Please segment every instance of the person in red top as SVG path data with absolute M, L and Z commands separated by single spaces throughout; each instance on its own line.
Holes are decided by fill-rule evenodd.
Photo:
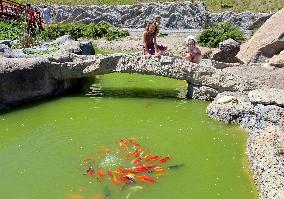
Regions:
M 30 4 L 27 4 L 26 10 L 27 14 L 28 30 L 29 35 L 34 36 L 35 32 L 36 18 L 36 14 L 34 10 L 35 9 L 32 9 Z

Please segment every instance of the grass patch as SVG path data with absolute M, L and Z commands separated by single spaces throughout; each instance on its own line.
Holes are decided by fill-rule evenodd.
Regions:
M 284 0 L 257 0 L 253 1 L 249 0 L 204 0 L 210 12 L 221 12 L 227 10 L 238 12 L 248 11 L 257 12 L 274 12 L 283 8 Z M 177 2 L 176 0 L 156 0 L 152 1 L 148 0 L 139 0 L 141 1 L 135 0 L 28 0 L 22 0 L 18 2 L 27 3 L 37 4 L 39 3 L 44 4 L 48 4 L 71 5 L 122 5 L 142 3 L 152 3 L 157 2 L 155 3 L 172 2 Z M 179 2 L 182 2 L 184 0 L 180 0 Z M 194 0 L 191 2 L 195 2 Z

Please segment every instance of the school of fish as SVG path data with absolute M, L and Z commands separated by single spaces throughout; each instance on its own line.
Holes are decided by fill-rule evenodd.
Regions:
M 145 183 L 157 183 L 157 181 L 161 176 L 165 176 L 167 171 L 171 167 L 166 164 L 171 160 L 171 156 L 163 156 L 150 154 L 148 149 L 143 148 L 136 138 L 133 137 L 128 139 L 121 139 L 118 141 L 117 148 L 113 150 L 109 148 L 105 147 L 101 147 L 101 149 L 104 153 L 104 155 L 92 156 L 85 157 L 82 162 L 83 171 L 86 176 L 97 180 L 100 182 L 107 181 L 116 186 L 120 186 L 122 190 L 126 186 L 134 184 L 137 186 L 137 183 L 141 183 L 142 186 L 144 182 Z M 111 156 L 114 160 L 118 162 L 117 164 L 113 163 L 112 165 L 107 167 L 101 165 L 106 162 L 107 156 L 109 161 Z M 111 153 L 115 154 L 115 158 L 111 154 Z

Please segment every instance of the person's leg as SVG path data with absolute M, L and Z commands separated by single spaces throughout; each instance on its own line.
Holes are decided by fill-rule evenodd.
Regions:
M 201 55 L 199 54 L 195 54 L 195 55 L 192 59 L 193 64 L 194 63 L 198 63 L 196 64 L 200 63 L 201 59 Z
M 191 54 L 192 53 L 188 53 L 185 55 L 185 59 L 189 61 L 190 62 L 192 62 L 193 58 Z

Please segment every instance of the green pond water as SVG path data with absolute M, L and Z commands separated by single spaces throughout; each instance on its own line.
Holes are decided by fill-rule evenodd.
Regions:
M 237 125 L 228 125 L 214 120 L 208 117 L 205 111 L 208 102 L 167 97 L 175 95 L 187 86 L 185 82 L 150 76 L 119 74 L 112 74 L 99 77 L 96 81 L 103 87 L 104 97 L 89 97 L 81 95 L 75 95 L 52 99 L 48 101 L 22 107 L 11 112 L 0 115 L 0 198 L 11 199 L 117 199 L 125 198 L 136 199 L 257 199 L 257 192 L 253 184 L 245 154 L 245 149 L 247 134 L 241 131 Z M 158 183 L 148 183 L 139 181 L 135 184 L 124 186 L 111 183 L 110 177 L 106 176 L 100 181 L 95 177 L 88 176 L 82 162 L 86 157 L 98 155 L 97 161 L 101 161 L 101 170 L 114 170 L 122 165 L 118 158 L 123 156 L 114 150 L 119 147 L 119 140 L 136 137 L 142 148 L 147 149 L 144 154 L 167 156 L 171 158 L 168 162 L 156 165 L 166 167 L 174 165 L 183 165 L 177 168 L 166 170 L 161 177 L 156 177 L 154 172 L 148 174 Z M 105 164 L 107 158 L 112 161 L 110 165 Z M 127 166 L 136 166 L 134 163 Z

